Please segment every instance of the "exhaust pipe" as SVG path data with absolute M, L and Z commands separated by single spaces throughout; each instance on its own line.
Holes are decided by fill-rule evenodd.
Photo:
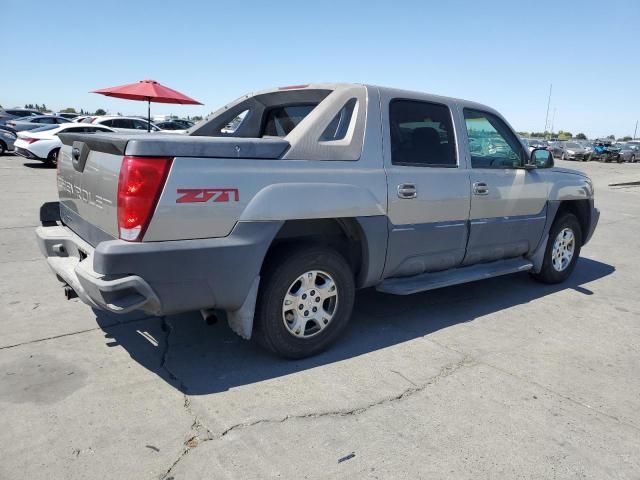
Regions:
M 218 317 L 216 313 L 213 309 L 201 309 L 200 312 L 203 318 L 203 319 L 207 325 L 213 325 L 217 323 L 218 319 Z
M 64 294 L 66 299 L 69 300 L 79 297 L 75 291 L 71 286 L 65 284 L 64 289 Z

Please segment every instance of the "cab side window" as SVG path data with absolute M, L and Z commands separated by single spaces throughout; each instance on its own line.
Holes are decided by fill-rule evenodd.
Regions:
M 464 116 L 469 142 L 472 168 L 498 169 L 519 168 L 525 164 L 525 154 L 522 144 L 508 126 L 499 118 L 491 113 L 464 108 Z
M 397 99 L 391 101 L 389 108 L 392 164 L 399 165 L 433 167 L 456 167 L 457 163 L 454 133 L 450 110 L 445 105 L 413 100 Z

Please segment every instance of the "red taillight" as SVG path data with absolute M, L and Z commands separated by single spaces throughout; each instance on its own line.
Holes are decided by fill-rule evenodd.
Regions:
M 36 142 L 40 140 L 40 139 L 28 137 L 24 137 L 21 139 L 27 143 L 27 144 L 31 144 Z
M 148 225 L 170 169 L 172 158 L 168 157 L 143 157 L 125 156 L 120 170 L 117 203 L 119 234 L 121 239 L 129 241 L 140 241 Z

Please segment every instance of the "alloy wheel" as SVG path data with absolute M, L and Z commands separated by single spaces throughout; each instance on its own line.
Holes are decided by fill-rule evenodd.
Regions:
M 561 272 L 565 270 L 570 264 L 575 252 L 575 235 L 571 228 L 565 228 L 559 232 L 554 242 L 552 253 L 552 265 L 556 271 Z
M 282 317 L 286 330 L 292 335 L 298 338 L 310 338 L 324 330 L 331 322 L 337 310 L 338 298 L 338 290 L 334 279 L 328 273 L 318 270 L 311 270 L 301 275 L 291 284 L 284 297 L 282 309 Z

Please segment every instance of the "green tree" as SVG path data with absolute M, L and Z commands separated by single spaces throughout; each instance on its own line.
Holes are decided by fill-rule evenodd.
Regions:
M 191 120 L 195 122 L 198 122 L 202 120 L 202 116 L 194 116 L 190 118 L 192 119 Z
M 558 133 L 558 138 L 562 140 L 567 140 L 573 138 L 573 136 L 571 132 L 567 132 L 560 130 Z
M 615 140 L 615 135 L 611 134 L 612 135 L 608 135 L 606 138 L 606 139 Z
M 587 138 L 585 134 L 583 133 L 578 133 L 575 138 L 579 140 L 586 140 Z
M 101 116 L 106 115 L 106 111 L 103 109 L 100 108 L 95 111 L 94 115 L 99 116 Z
M 631 141 L 632 139 L 632 137 L 630 136 L 625 136 L 621 138 L 621 141 L 627 142 L 625 141 Z
M 77 113 L 74 107 L 69 107 L 59 111 L 62 113 Z

